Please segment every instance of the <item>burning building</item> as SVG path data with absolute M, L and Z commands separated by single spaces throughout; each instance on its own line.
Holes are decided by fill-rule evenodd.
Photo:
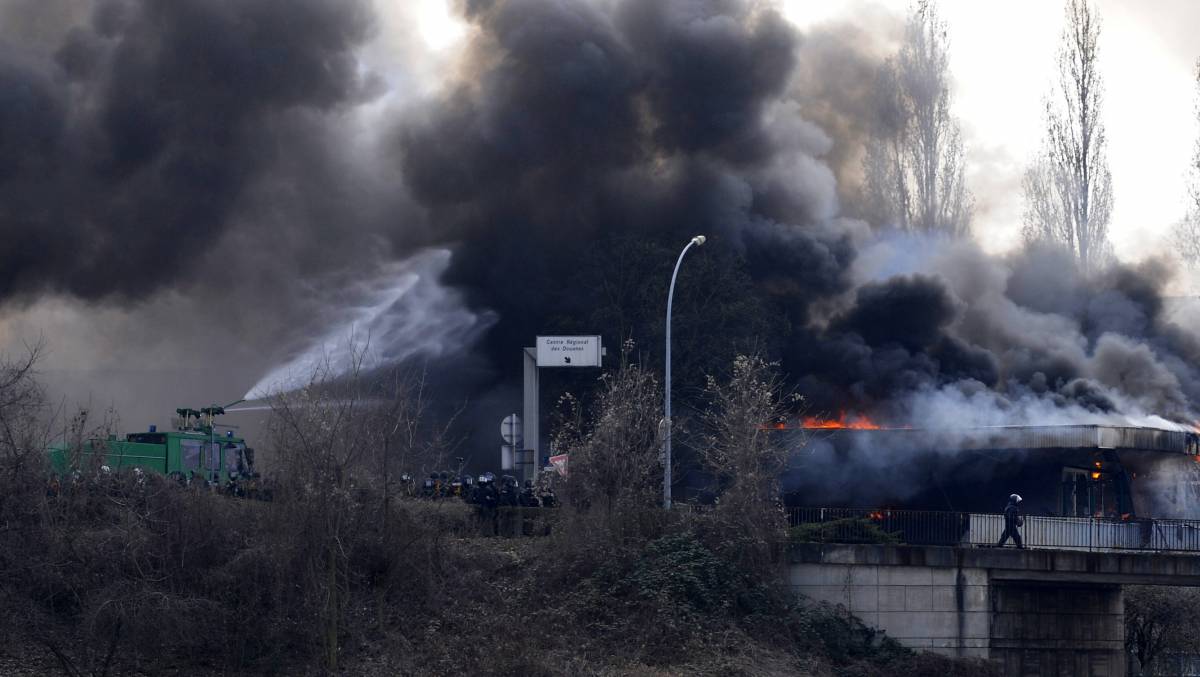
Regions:
M 792 506 L 881 507 L 978 512 L 999 512 L 1011 492 L 1024 496 L 1023 509 L 1030 514 L 1082 517 L 1196 517 L 1200 494 L 1200 434 L 1194 431 L 1108 425 L 1004 426 L 948 429 L 890 429 L 847 423 L 843 425 L 817 425 L 782 431 L 796 447 L 791 466 L 784 479 L 785 498 Z
M 699 392 L 741 352 L 761 351 L 814 409 L 859 408 L 880 418 L 939 429 L 1068 423 L 1155 428 L 1200 420 L 1200 311 L 1164 306 L 1173 271 L 1164 260 L 1083 269 L 1060 251 L 1025 248 L 1002 255 L 982 250 L 959 222 L 951 233 L 923 226 L 905 229 L 875 214 L 862 192 L 864 154 L 892 104 L 875 86 L 903 24 L 901 17 L 800 29 L 771 3 L 742 0 L 493 0 L 453 3 L 464 37 L 436 68 L 413 43 L 406 3 L 354 0 L 199 2 L 17 0 L 0 4 L 0 87 L 19 94 L 0 106 L 5 167 L 0 169 L 0 233 L 19 246 L 0 253 L 1 349 L 43 333 L 54 338 L 46 372 L 84 374 L 53 388 L 55 396 L 98 381 L 97 399 L 114 400 L 126 418 L 153 412 L 163 383 L 177 396 L 207 401 L 246 391 L 252 397 L 305 383 L 323 365 L 340 375 L 368 343 L 383 364 L 429 362 L 431 398 L 464 426 L 474 458 L 495 457 L 495 424 L 519 401 L 514 356 L 536 333 L 601 333 L 610 347 L 634 338 L 641 366 L 661 372 L 666 284 L 679 245 L 702 232 L 711 242 L 681 269 L 674 309 L 676 395 Z M 950 479 L 988 474 L 994 481 L 977 497 L 990 508 L 1011 491 L 1008 456 L 1081 455 L 1060 465 L 1087 469 L 1107 448 L 989 449 L 955 443 L 898 444 L 922 433 L 866 430 L 818 435 L 795 469 L 814 502 L 916 501 L 928 477 L 947 478 L 927 505 L 959 505 Z M 828 492 L 838 473 L 867 484 L 876 470 L 882 491 Z M 222 323 L 195 311 L 220 298 Z M 864 458 L 862 466 L 832 462 L 850 451 Z M 1135 488 L 1147 470 L 1127 468 Z M 121 374 L 92 377 L 96 364 Z M 564 384 L 577 393 L 593 383 Z

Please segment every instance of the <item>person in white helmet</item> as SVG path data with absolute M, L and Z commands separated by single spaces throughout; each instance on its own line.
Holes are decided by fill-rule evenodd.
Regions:
M 1015 493 L 1010 495 L 1008 503 L 1004 511 L 1005 528 L 999 541 L 996 547 L 1004 547 L 1010 535 L 1018 549 L 1023 549 L 1023 541 L 1018 529 L 1023 525 L 1023 519 L 1020 514 L 1019 503 L 1023 500 L 1021 496 Z

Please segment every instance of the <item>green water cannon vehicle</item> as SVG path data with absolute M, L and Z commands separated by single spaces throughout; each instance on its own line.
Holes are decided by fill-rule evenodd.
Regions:
M 60 476 L 105 467 L 114 473 L 136 469 L 189 480 L 199 478 L 220 485 L 255 477 L 254 450 L 247 445 L 244 439 L 236 435 L 233 427 L 216 423 L 216 417 L 226 413 L 226 409 L 245 400 L 239 400 L 223 406 L 214 405 L 198 409 L 178 408 L 173 431 L 160 431 L 152 424 L 146 432 L 128 433 L 122 440 L 111 434 L 107 439 L 87 439 L 76 448 L 64 443 L 50 448 L 51 469 Z

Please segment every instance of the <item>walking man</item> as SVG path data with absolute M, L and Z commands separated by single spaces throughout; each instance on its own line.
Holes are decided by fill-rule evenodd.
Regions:
M 1004 511 L 1004 516 L 1005 528 L 999 541 L 996 547 L 1004 547 L 1010 535 L 1019 550 L 1024 548 L 1022 538 L 1019 532 L 1019 527 L 1023 526 L 1023 522 L 1018 505 L 1022 500 L 1021 496 L 1015 493 L 1010 495 L 1008 503 Z

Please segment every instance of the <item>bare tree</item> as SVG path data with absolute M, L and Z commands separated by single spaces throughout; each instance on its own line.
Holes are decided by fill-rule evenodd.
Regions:
M 865 204 L 869 216 L 881 224 L 890 224 L 906 230 L 944 233 L 959 236 L 969 235 L 974 201 L 965 184 L 962 140 L 959 125 L 951 115 L 947 28 L 931 0 L 920 0 L 909 17 L 903 46 L 897 56 L 887 62 L 881 71 L 876 88 L 878 119 L 868 144 L 864 165 Z
M 0 462 L 12 481 L 19 477 L 27 464 L 34 460 L 40 460 L 45 453 L 49 437 L 49 409 L 44 390 L 36 378 L 36 367 L 45 350 L 45 342 L 40 340 L 26 346 L 25 354 L 18 357 L 0 357 Z
M 1188 188 L 1189 194 L 1188 211 L 1184 219 L 1175 226 L 1172 236 L 1174 248 L 1189 268 L 1200 269 L 1200 136 L 1198 136 L 1194 146 L 1194 150 L 1188 173 Z M 1197 123 L 1200 130 L 1200 60 L 1196 67 L 1197 97 L 1194 110 Z
M 379 438 L 371 424 L 373 403 L 369 401 L 365 376 L 366 348 L 358 349 L 352 342 L 346 365 L 335 365 L 328 359 L 316 368 L 305 386 L 295 390 L 275 393 L 270 398 L 269 432 L 280 464 L 285 470 L 282 498 L 291 507 L 293 519 L 298 521 L 312 540 L 312 547 L 305 549 L 310 588 L 319 592 L 322 601 L 320 610 L 325 666 L 329 671 L 337 671 L 341 621 L 345 610 L 349 551 L 346 545 L 357 526 L 354 522 L 352 471 L 369 458 Z
M 1023 187 L 1026 205 L 1023 235 L 1027 243 L 1051 243 L 1069 250 L 1084 270 L 1093 268 L 1109 254 L 1108 232 L 1113 202 L 1111 173 L 1108 166 L 1106 133 L 1100 115 L 1103 98 L 1103 87 L 1098 67 L 1099 18 L 1085 0 L 1069 0 L 1066 12 L 1067 21 L 1058 57 L 1059 81 L 1045 107 L 1046 137 L 1043 151 L 1026 172 Z
M 577 532 L 595 531 L 599 535 L 617 540 L 649 533 L 654 527 L 656 507 L 660 499 L 662 471 L 660 427 L 662 392 L 656 377 L 630 361 L 632 342 L 626 341 L 618 368 L 604 375 L 592 404 L 592 416 L 585 416 L 579 401 L 568 395 L 559 403 L 565 413 L 560 415 L 554 439 L 556 449 L 570 453 L 570 479 L 563 488 L 564 504 L 578 523 Z
M 1027 243 L 1070 243 L 1074 241 L 1073 233 L 1062 202 L 1059 198 L 1062 178 L 1058 168 L 1051 160 L 1051 154 L 1048 149 L 1043 149 L 1025 170 L 1022 179 L 1022 188 L 1024 200 L 1023 223 L 1023 236 Z
M 391 503 L 395 490 L 391 487 L 396 469 L 410 473 L 415 469 L 423 470 L 442 465 L 449 445 L 441 444 L 448 437 L 454 416 L 441 428 L 426 435 L 425 425 L 429 412 L 430 403 L 426 388 L 427 373 L 423 364 L 417 371 L 402 364 L 387 368 L 379 380 L 381 389 L 379 406 L 374 409 L 374 426 L 380 438 L 377 443 L 379 476 L 382 483 L 382 508 L 381 521 L 385 535 L 390 533 L 388 526 L 391 514 Z M 408 491 L 411 486 L 401 486 L 401 493 Z
M 1176 251 L 1187 266 L 1193 269 L 1200 269 L 1200 213 L 1192 212 L 1174 227 L 1172 235 L 1172 243 Z
M 729 379 L 723 383 L 710 376 L 707 391 L 712 406 L 704 418 L 706 433 L 698 448 L 701 459 L 718 484 L 719 499 L 715 513 L 733 537 L 723 540 L 730 550 L 730 554 L 741 566 L 762 569 L 771 567 L 776 560 L 776 546 L 782 539 L 786 523 L 780 504 L 780 479 L 787 466 L 789 448 L 780 434 L 773 431 L 774 425 L 783 421 L 789 407 L 799 403 L 800 397 L 787 394 L 774 365 L 755 355 L 740 355 L 735 358 Z
M 1200 638 L 1191 620 L 1195 608 L 1200 599 L 1195 589 L 1186 587 L 1126 586 L 1124 590 L 1125 620 L 1125 643 L 1127 652 L 1135 658 L 1143 674 L 1166 674 L 1153 671 L 1159 658 L 1173 651 L 1193 655 L 1200 643 Z

